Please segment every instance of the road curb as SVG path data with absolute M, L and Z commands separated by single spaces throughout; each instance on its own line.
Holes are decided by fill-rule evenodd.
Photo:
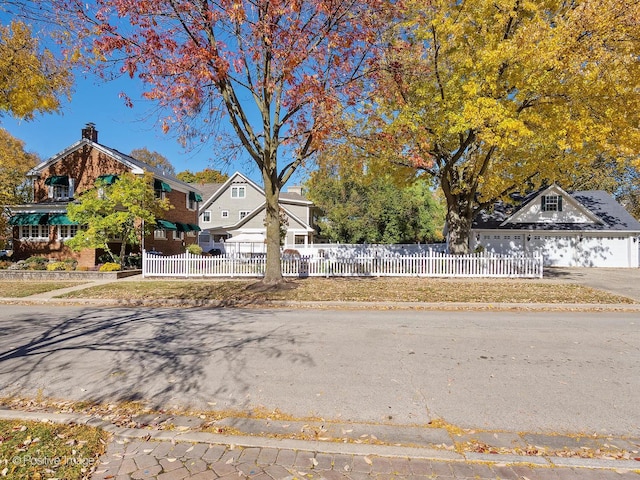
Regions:
M 32 297 L 22 298 L 0 298 L 0 304 L 21 305 L 40 305 L 79 306 L 83 305 L 111 307 L 156 307 L 177 308 L 181 307 L 194 308 L 265 308 L 288 309 L 328 309 L 351 310 L 409 310 L 442 311 L 553 311 L 563 312 L 588 311 L 598 312 L 602 311 L 615 312 L 640 312 L 640 304 L 580 304 L 528 303 L 475 303 L 453 302 L 376 302 L 288 301 L 234 302 L 211 300 L 189 300 L 175 299 L 155 300 L 91 299 L 76 299 Z
M 633 460 L 625 460 L 590 458 L 572 458 L 549 456 L 527 456 L 508 454 L 485 454 L 470 452 L 459 453 L 449 450 L 407 446 L 348 443 L 316 440 L 316 441 L 281 438 L 275 438 L 267 436 L 227 435 L 204 432 L 119 427 L 98 417 L 75 413 L 29 412 L 16 410 L 0 409 L 0 420 L 47 421 L 52 423 L 85 425 L 102 429 L 112 434 L 115 438 L 127 441 L 138 440 L 213 444 L 218 445 L 231 445 L 247 448 L 270 448 L 331 454 L 420 459 L 439 461 L 485 463 L 501 465 L 518 465 L 525 464 L 539 467 L 607 469 L 638 471 L 640 467 L 640 462 Z

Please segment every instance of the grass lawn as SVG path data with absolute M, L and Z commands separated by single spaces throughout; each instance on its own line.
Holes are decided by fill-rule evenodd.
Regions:
M 68 287 L 81 284 L 86 282 L 44 282 L 24 281 L 0 281 L 0 297 L 14 298 L 18 298 Z
M 60 298 L 87 298 L 145 300 L 181 299 L 186 300 L 212 300 L 244 304 L 270 300 L 309 301 L 406 302 L 471 302 L 494 303 L 593 303 L 597 304 L 620 303 L 635 303 L 630 299 L 579 285 L 551 281 L 521 280 L 436 279 L 426 278 L 382 278 L 314 278 L 289 280 L 285 289 L 263 291 L 250 288 L 257 280 L 159 280 L 121 281 L 65 294 Z
M 52 478 L 65 479 L 80 479 L 89 478 L 105 448 L 106 434 L 101 430 L 85 426 L 56 424 L 41 422 L 14 421 L 0 420 L 0 476 L 16 480 L 48 479 Z

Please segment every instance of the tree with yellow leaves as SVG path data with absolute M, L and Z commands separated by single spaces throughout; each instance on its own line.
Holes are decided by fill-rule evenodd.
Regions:
M 380 61 L 376 97 L 369 115 L 376 134 L 371 134 L 369 148 L 403 164 L 430 173 L 437 180 L 446 200 L 449 250 L 455 253 L 467 253 L 470 225 L 476 212 L 513 193 L 530 191 L 542 185 L 563 180 L 581 169 L 589 168 L 600 154 L 616 161 L 637 161 L 640 144 L 640 2 L 620 0 L 431 0 L 407 0 L 403 19 L 389 38 L 384 58 Z
M 27 201 L 29 192 L 25 183 L 25 174 L 38 163 L 39 159 L 37 155 L 25 151 L 24 142 L 14 137 L 5 130 L 0 128 L 0 209 Z M 10 237 L 7 222 L 8 216 L 0 214 L 0 239 L 4 237 Z
M 5 112 L 18 118 L 32 119 L 36 113 L 41 113 L 57 111 L 60 107 L 60 98 L 69 95 L 72 82 L 72 75 L 63 63 L 55 58 L 51 51 L 47 49 L 40 50 L 38 40 L 32 36 L 31 30 L 25 23 L 15 20 L 8 26 L 0 25 L 0 118 Z

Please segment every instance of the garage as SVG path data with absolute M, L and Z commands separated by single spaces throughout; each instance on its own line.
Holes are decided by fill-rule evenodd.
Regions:
M 521 202 L 496 204 L 491 211 L 483 211 L 474 219 L 470 241 L 471 250 L 511 255 L 540 253 L 543 257 L 545 266 L 639 268 L 639 249 L 640 223 L 634 218 L 609 194 L 603 191 L 582 191 L 569 194 L 556 185 L 547 188 L 523 198 Z

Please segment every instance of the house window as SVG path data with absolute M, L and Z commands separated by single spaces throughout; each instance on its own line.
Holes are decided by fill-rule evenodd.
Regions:
M 246 194 L 246 187 L 244 186 L 235 186 L 231 188 L 231 197 L 234 198 L 245 198 Z
M 58 239 L 62 240 L 65 239 L 70 239 L 76 236 L 78 229 L 78 225 L 60 225 L 58 228 Z
M 20 230 L 19 234 L 21 239 L 25 239 L 39 241 L 49 241 L 49 225 L 24 225 L 20 226 Z
M 196 237 L 196 231 L 188 231 L 190 232 L 186 232 L 186 236 L 189 237 Z
M 239 219 L 241 220 L 245 218 L 250 212 L 251 211 L 245 210 L 241 210 L 239 213 Z
M 306 235 L 295 235 L 294 239 L 294 243 L 297 245 L 304 245 L 305 243 Z
M 188 198 L 187 203 L 187 208 L 190 210 L 195 210 L 197 205 L 197 203 L 196 201 L 191 199 L 192 198 Z
M 48 197 L 57 200 L 73 198 L 74 186 L 74 180 L 65 175 L 66 176 L 49 176 L 44 182 L 48 187 Z
M 494 237 L 492 237 L 496 240 L 499 240 L 500 239 L 500 235 L 494 235 Z
M 202 220 L 203 222 L 207 222 L 207 223 L 211 222 L 211 211 L 206 211 L 203 213 Z
M 173 234 L 174 240 L 183 240 L 184 238 L 184 232 L 180 231 L 174 231 Z
M 166 231 L 161 229 L 157 229 L 159 230 L 154 230 L 154 239 L 165 240 L 166 240 L 167 236 L 166 235 Z
M 562 197 L 558 195 L 547 195 L 542 197 L 542 212 L 549 211 L 562 211 Z
M 224 220 L 225 219 L 229 217 L 229 211 L 227 210 L 222 210 L 221 212 L 221 216 Z

